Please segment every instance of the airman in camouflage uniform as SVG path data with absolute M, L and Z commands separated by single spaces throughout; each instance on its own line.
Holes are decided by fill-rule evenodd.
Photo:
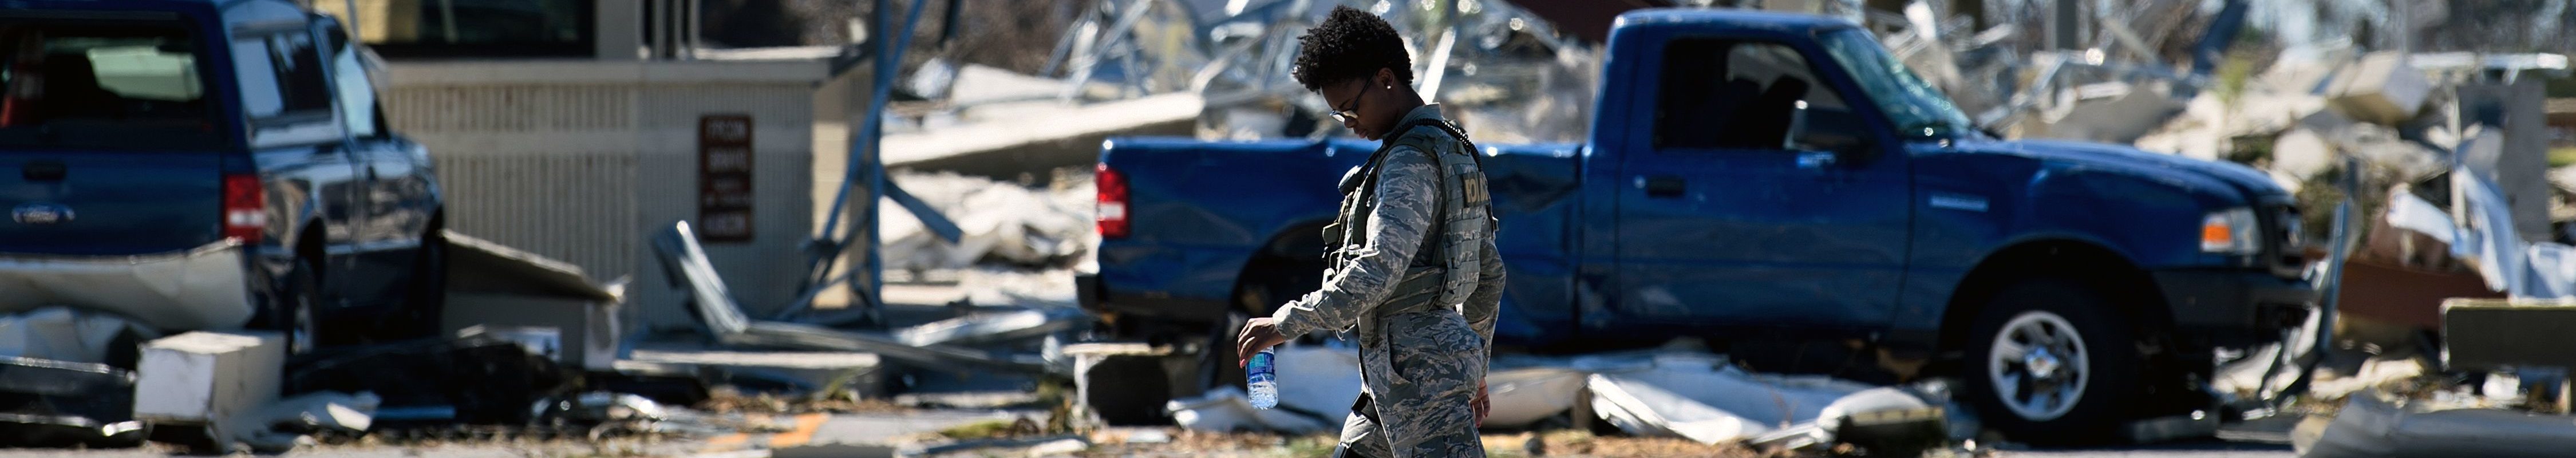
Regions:
M 1297 77 L 1335 103 L 1332 114 L 1358 135 L 1385 141 L 1369 162 L 1347 174 L 1340 185 L 1344 195 L 1336 221 L 1324 229 L 1328 264 L 1322 288 L 1283 305 L 1271 316 L 1248 321 L 1237 346 L 1244 357 L 1290 337 L 1321 331 L 1345 331 L 1360 347 L 1363 395 L 1344 425 L 1338 456 L 1405 457 L 1484 456 L 1475 428 L 1485 414 L 1484 380 L 1504 272 L 1492 238 L 1494 226 L 1483 172 L 1471 143 L 1443 118 L 1437 105 L 1422 103 L 1394 69 L 1407 68 L 1400 46 L 1389 44 L 1393 58 L 1371 53 L 1378 40 L 1393 41 L 1393 30 L 1373 15 L 1340 7 L 1303 39 Z M 1333 65 L 1358 65 L 1365 76 L 1338 78 L 1313 72 L 1350 71 Z M 1359 62 L 1314 62 L 1319 54 Z

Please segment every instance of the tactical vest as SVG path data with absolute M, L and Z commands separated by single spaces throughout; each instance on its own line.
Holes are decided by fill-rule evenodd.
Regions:
M 1424 232 L 1425 238 L 1395 288 L 1373 312 L 1361 317 L 1355 325 L 1365 338 L 1376 337 L 1376 318 L 1401 313 L 1457 307 L 1463 303 L 1479 281 L 1482 242 L 1498 222 L 1492 215 L 1482 164 L 1471 141 L 1455 127 L 1438 119 L 1421 119 L 1399 126 L 1363 166 L 1343 178 L 1340 188 L 1344 195 L 1337 218 L 1323 229 L 1323 239 L 1329 243 L 1328 265 L 1344 265 L 1353 254 L 1351 249 L 1367 245 L 1368 232 L 1348 230 L 1355 225 L 1363 226 L 1373 213 L 1380 166 L 1399 146 L 1410 146 L 1429 155 L 1440 172 L 1439 203 L 1433 225 Z

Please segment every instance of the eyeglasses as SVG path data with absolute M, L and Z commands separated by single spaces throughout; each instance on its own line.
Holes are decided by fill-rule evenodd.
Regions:
M 1338 122 L 1348 123 L 1357 115 L 1352 112 L 1356 110 L 1355 104 L 1363 95 L 1367 93 L 1369 84 L 1363 81 L 1362 90 L 1355 94 L 1346 102 L 1329 107 L 1334 111 L 1327 113 Z M 1342 108 L 1347 105 L 1351 108 Z

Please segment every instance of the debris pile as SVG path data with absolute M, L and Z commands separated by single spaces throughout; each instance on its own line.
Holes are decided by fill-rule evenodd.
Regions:
M 1742 443 L 1762 448 L 1818 450 L 1840 443 L 1875 443 L 1880 447 L 1872 452 L 1905 456 L 1975 435 L 1974 422 L 1950 415 L 1954 410 L 1939 386 L 1878 387 L 1820 376 L 1790 376 L 1749 373 L 1735 367 L 1723 356 L 1685 350 L 1649 350 L 1568 357 L 1507 356 L 1498 358 L 1487 378 L 1492 408 L 1483 428 L 1514 429 L 1599 423 L 1628 434 L 1655 437 L 1678 437 L 1705 444 Z M 1357 395 L 1361 383 L 1353 349 L 1327 346 L 1293 346 L 1280 349 L 1277 359 L 1283 378 L 1280 409 L 1254 410 L 1236 389 L 1220 387 L 1201 397 L 1171 401 L 1166 408 L 1185 430 L 1217 432 L 1255 430 L 1300 434 L 1333 431 Z
M 1097 242 L 1092 232 L 1094 193 L 1090 174 L 1058 171 L 1044 188 L 944 172 L 894 174 L 891 179 L 957 224 L 963 235 L 955 244 L 943 241 L 922 226 L 919 220 L 897 212 L 909 212 L 898 206 L 880 206 L 883 233 L 881 250 L 887 270 L 907 271 L 917 275 L 930 270 L 950 270 L 989 265 L 1035 268 L 1066 267 L 1089 252 Z

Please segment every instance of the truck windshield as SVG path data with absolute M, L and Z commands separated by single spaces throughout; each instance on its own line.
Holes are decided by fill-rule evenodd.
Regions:
M 35 148 L 108 149 L 208 148 L 219 144 L 199 59 L 200 52 L 185 28 L 173 23 L 0 21 L 0 102 L 0 150 Z
M 1906 68 L 1883 48 L 1867 30 L 1854 28 L 1826 33 L 1822 41 L 1831 58 L 1847 69 L 1871 101 L 1898 127 L 1897 133 L 1900 137 L 1917 138 L 1946 137 L 1973 130 L 1970 120 L 1940 91 Z

